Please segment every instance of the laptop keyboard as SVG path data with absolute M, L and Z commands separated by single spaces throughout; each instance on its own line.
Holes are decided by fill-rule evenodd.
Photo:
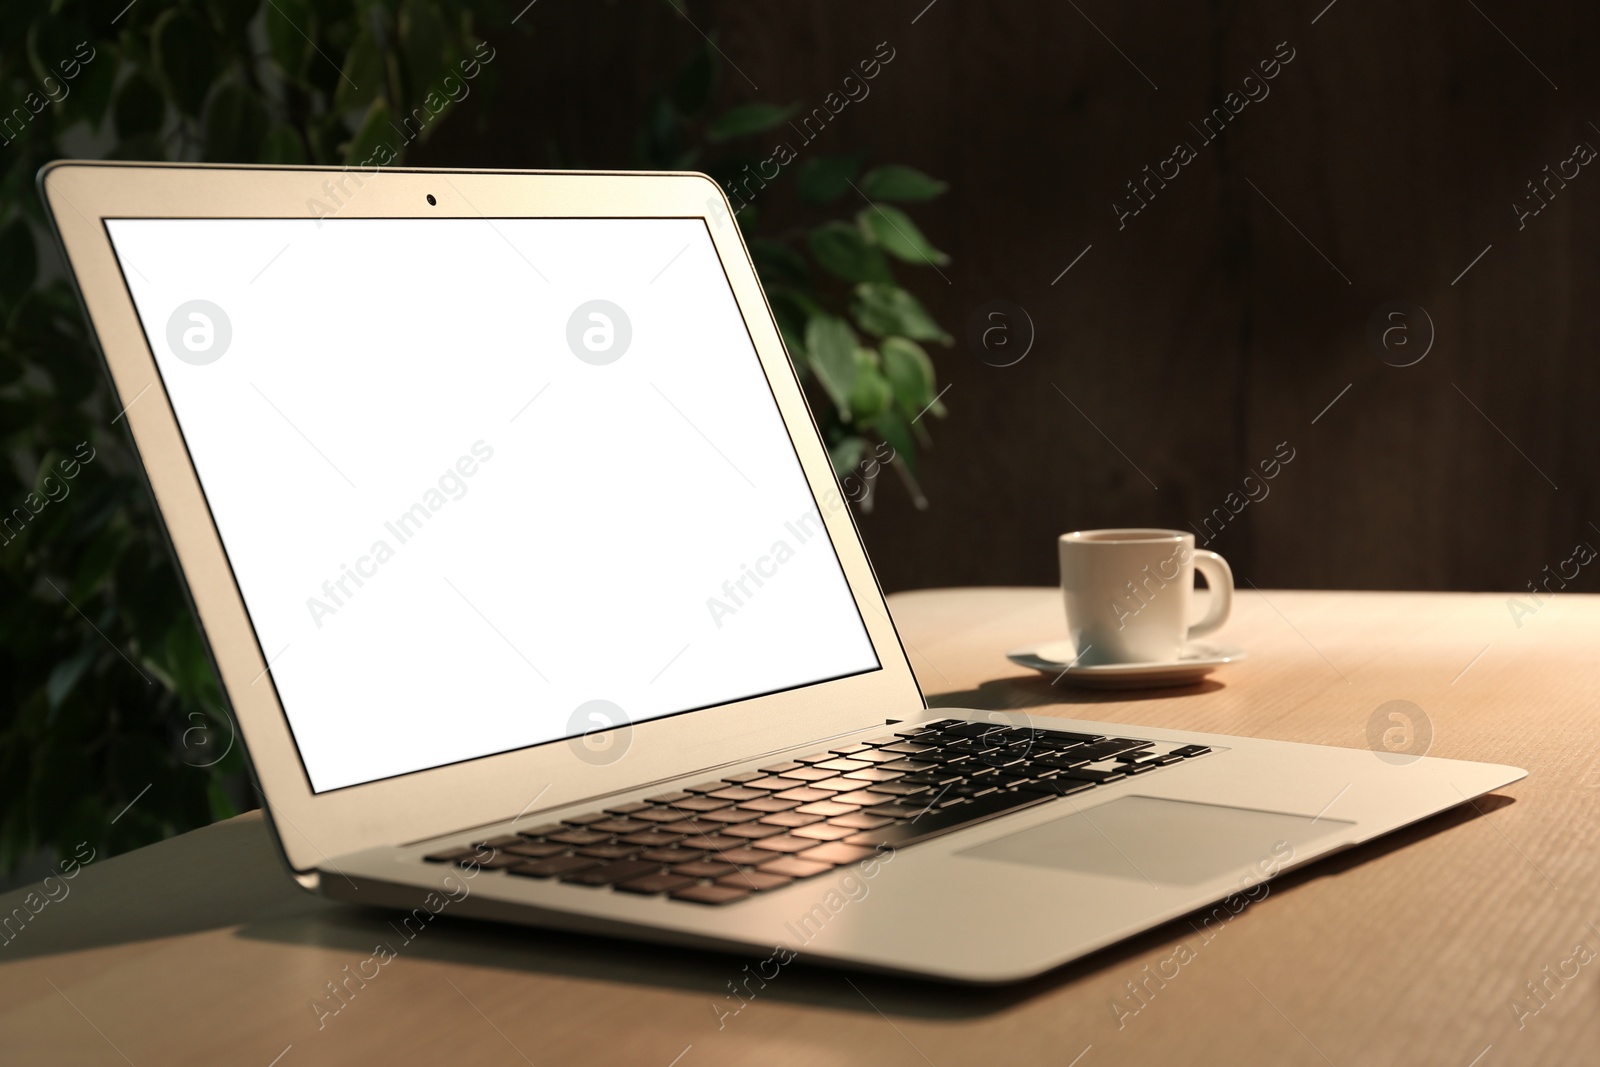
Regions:
M 635 801 L 425 856 L 426 861 L 502 871 L 509 876 L 542 879 L 708 905 L 726 904 L 1003 815 L 1205 754 L 1207 747 L 947 719 Z

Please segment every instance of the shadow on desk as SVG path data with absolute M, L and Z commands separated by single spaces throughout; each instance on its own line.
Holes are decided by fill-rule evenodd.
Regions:
M 975 689 L 926 695 L 931 708 L 971 708 L 983 710 L 1011 710 L 1058 705 L 1124 704 L 1142 700 L 1162 700 L 1213 693 L 1226 688 L 1222 682 L 1207 677 L 1191 685 L 1144 689 L 1088 689 L 1070 685 L 1058 685 L 1038 673 L 994 679 L 983 682 Z
M 240 938 L 348 952 L 351 964 L 368 957 L 379 942 L 397 943 L 392 912 L 336 904 L 300 891 L 286 877 L 260 818 L 241 817 L 83 870 L 75 895 L 62 901 L 54 922 L 33 924 L 0 951 L 0 966 L 7 961 L 229 928 Z M 709 1004 L 729 1005 L 729 983 L 744 979 L 743 967 L 765 956 L 738 956 L 446 917 L 398 950 L 408 958 L 609 983 L 703 991 Z M 909 978 L 851 973 L 804 963 L 803 955 L 758 993 L 775 1000 L 910 1017 L 971 1019 L 1001 1012 L 1049 991 L 1087 979 L 1191 932 L 1185 919 L 1179 919 L 1035 979 L 1003 988 L 968 988 Z M 1310 879 L 1343 872 L 1513 803 L 1512 798 L 1489 795 L 1387 836 L 1275 879 L 1272 898 L 1291 892 Z M 0 914 L 19 906 L 27 890 L 0 897 Z

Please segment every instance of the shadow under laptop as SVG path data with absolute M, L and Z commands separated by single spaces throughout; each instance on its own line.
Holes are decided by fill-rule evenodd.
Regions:
M 1088 689 L 1066 684 L 1056 684 L 1041 675 L 1031 674 L 989 680 L 981 683 L 977 688 L 944 693 L 926 693 L 929 708 L 969 708 L 983 710 L 1013 710 L 1059 705 L 1085 705 L 1182 698 L 1214 693 L 1227 687 L 1221 682 L 1207 677 L 1189 685 L 1139 689 Z
M 500 968 L 573 980 L 636 985 L 703 993 L 711 1005 L 739 1006 L 729 987 L 743 982 L 771 952 L 740 955 L 448 917 L 406 938 L 400 933 L 397 912 L 327 904 L 313 910 L 246 924 L 236 932 L 241 937 L 348 950 L 354 959 L 367 957 L 381 941 L 393 945 L 400 956 L 481 968 Z M 803 951 L 763 985 L 753 980 L 749 987 L 761 999 L 921 1018 L 966 1019 L 1002 1012 L 1050 991 L 1097 975 L 1194 933 L 1193 918 L 1210 913 L 1209 906 L 1035 978 L 1011 985 L 991 987 L 956 986 L 925 979 L 844 970 L 806 963 Z M 1344 872 L 1514 803 L 1512 798 L 1491 794 L 1416 824 L 1273 879 L 1271 896 L 1279 899 L 1319 876 Z

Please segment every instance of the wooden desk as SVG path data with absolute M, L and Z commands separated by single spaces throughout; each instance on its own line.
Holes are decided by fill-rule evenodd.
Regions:
M 1285 878 L 1207 940 L 1181 920 L 1022 987 L 973 991 L 792 965 L 720 1029 L 713 1009 L 747 960 L 452 920 L 428 928 L 319 1031 L 309 1001 L 393 934 L 387 915 L 324 902 L 295 890 L 279 868 L 258 818 L 249 815 L 88 867 L 0 951 L 0 1062 L 10 1064 L 399 1064 L 882 1065 L 1043 1064 L 1499 1065 L 1600 1063 L 1600 670 L 1600 597 L 1558 596 L 1516 626 L 1501 595 L 1243 592 L 1225 636 L 1251 655 L 1196 689 L 1116 695 L 1069 690 L 1009 665 L 1004 649 L 1061 632 L 1056 593 L 1031 589 L 921 592 L 893 597 L 893 611 L 924 687 L 936 705 L 1048 710 L 1125 722 L 1364 747 L 1370 713 L 1393 698 L 1414 701 L 1432 721 L 1432 754 L 1525 765 L 1533 774 L 1500 795 Z M 1528 982 L 1546 982 L 1543 1007 L 1527 994 Z M 1127 983 L 1150 990 L 1136 1014 Z M 0 905 L 5 914 L 23 900 L 13 892 Z

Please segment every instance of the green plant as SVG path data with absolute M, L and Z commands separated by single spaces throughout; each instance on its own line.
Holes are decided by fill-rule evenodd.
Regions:
M 653 94 L 636 147 L 637 163 L 650 169 L 702 169 L 727 189 L 786 344 L 803 381 L 837 472 L 844 477 L 868 457 L 889 454 L 918 507 L 926 505 L 918 480 L 918 448 L 930 444 L 923 415 L 945 415 L 925 341 L 948 346 L 952 340 L 912 294 L 896 282 L 893 263 L 937 269 L 948 261 L 897 203 L 931 200 L 945 192 L 946 184 L 905 165 L 881 165 L 862 172 L 860 155 L 822 155 L 793 133 L 790 118 L 798 109 L 754 102 L 711 113 L 721 54 L 709 40 L 679 72 L 670 90 Z M 770 235 L 762 225 L 770 214 L 763 206 L 785 184 L 790 186 L 805 222 Z M 760 156 L 750 145 L 770 146 L 774 130 L 782 148 Z M 892 454 L 876 449 L 875 440 L 891 446 Z
M 128 6 L 38 0 L 10 7 L 0 25 L 0 338 L 0 671 L 0 869 L 41 847 L 67 855 L 80 840 L 112 854 L 231 814 L 248 799 L 241 752 L 222 709 L 219 688 L 172 567 L 133 456 L 68 282 L 47 240 L 33 176 L 42 164 L 99 138 L 120 159 L 339 164 L 390 163 L 433 132 L 456 98 L 490 87 L 496 72 L 473 27 L 507 27 L 505 6 L 407 0 L 196 0 Z
M 0 450 L 0 869 L 39 849 L 69 855 L 80 840 L 112 854 L 230 815 L 249 801 L 240 750 L 121 422 L 122 409 L 105 382 L 69 283 L 46 232 L 33 178 L 41 164 L 104 144 L 107 158 L 387 166 L 432 134 L 467 92 L 491 92 L 499 69 L 479 34 L 499 40 L 529 24 L 524 3 L 471 5 L 458 0 L 181 0 L 108 7 L 79 0 L 32 0 L 12 6 L 0 28 Z M 887 442 L 916 499 L 916 447 L 926 439 L 922 413 L 942 414 L 924 342 L 949 339 L 891 273 L 890 262 L 945 262 L 893 202 L 929 199 L 945 186 L 905 167 L 860 168 L 856 158 L 817 154 L 788 169 L 800 200 L 817 220 L 790 232 L 762 235 L 753 206 L 737 213 L 841 474 L 857 467 L 872 442 Z M 652 167 L 701 167 L 730 184 L 752 155 L 739 147 L 785 120 L 785 109 L 748 103 L 708 117 L 718 72 L 709 46 L 696 54 L 670 91 L 651 100 L 637 162 Z M 869 200 L 849 222 L 834 217 L 852 182 Z

